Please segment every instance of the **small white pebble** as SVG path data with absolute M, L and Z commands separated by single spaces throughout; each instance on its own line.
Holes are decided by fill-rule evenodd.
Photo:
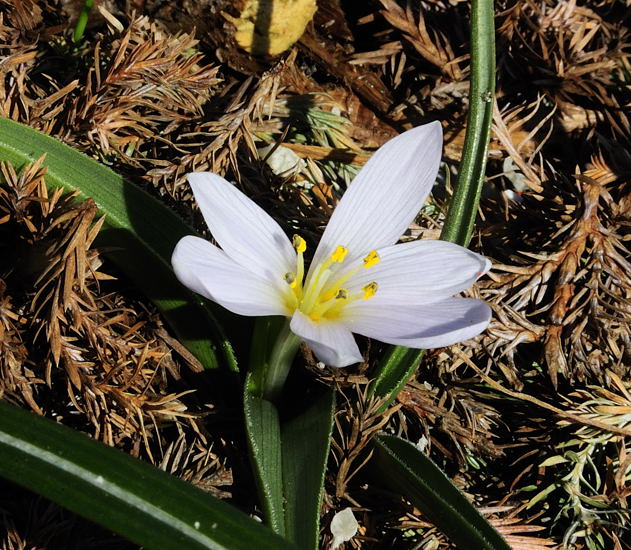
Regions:
M 289 175 L 293 172 L 297 172 L 305 168 L 306 164 L 294 151 L 281 145 L 277 147 L 270 145 L 259 149 L 260 158 L 266 158 L 266 162 L 274 174 L 279 175 Z M 274 152 L 268 156 L 269 152 L 274 148 Z
M 516 192 L 520 193 L 524 191 L 528 188 L 526 176 L 522 173 L 520 169 L 512 159 L 511 157 L 507 157 L 503 163 L 504 176 L 511 182 Z
M 429 444 L 429 441 L 423 434 L 419 439 L 415 446 L 419 451 L 424 452 L 427 448 Z
M 334 550 L 339 547 L 345 542 L 349 541 L 357 532 L 359 526 L 350 507 L 348 507 L 335 514 L 331 521 L 330 529 L 334 538 L 331 544 L 330 550 Z
M 519 203 L 523 202 L 523 199 L 521 195 L 509 189 L 505 189 L 503 193 L 507 200 Z

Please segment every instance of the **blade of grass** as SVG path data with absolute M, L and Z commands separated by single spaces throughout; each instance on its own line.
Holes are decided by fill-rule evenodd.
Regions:
M 272 352 L 286 322 L 284 317 L 258 317 L 255 322 L 250 352 L 249 366 L 243 392 L 245 429 L 247 438 L 250 461 L 258 489 L 258 494 L 265 521 L 275 532 L 283 536 L 285 532 L 284 500 L 282 475 L 281 430 L 278 410 L 275 404 L 265 394 L 265 379 Z
M 244 415 L 250 460 L 265 521 L 275 533 L 285 536 L 285 525 L 282 472 L 281 439 L 281 432 L 278 411 L 273 403 L 257 395 L 253 387 L 252 377 L 249 372 L 246 377 L 244 392 Z
M 469 109 L 464 147 L 454 194 L 450 201 L 448 213 L 441 234 L 441 239 L 467 246 L 471 237 L 483 184 L 492 122 L 493 102 L 495 90 L 495 34 L 493 0 L 473 0 L 471 16 L 471 78 L 469 94 Z
M 283 424 L 281 429 L 282 445 L 282 464 L 285 505 L 286 537 L 304 550 L 319 548 L 319 528 L 324 482 L 332 432 L 335 407 L 335 391 L 327 390 L 314 401 L 306 410 L 290 421 Z
M 90 12 L 93 6 L 94 0 L 84 0 L 84 4 L 82 9 L 79 15 L 73 34 L 73 42 L 76 43 L 80 41 L 83 37 L 89 18 Z
M 0 475 L 48 498 L 76 513 L 120 534 L 149 550 L 252 550 L 297 550 L 295 546 L 231 506 L 162 471 L 57 423 L 0 401 Z
M 471 79 L 469 95 L 469 109 L 464 147 L 454 194 L 451 200 L 443 229 L 441 233 L 441 239 L 467 246 L 471 237 L 483 183 L 492 121 L 492 108 L 495 86 L 495 38 L 493 0 L 472 0 L 471 27 Z M 375 370 L 370 392 L 377 397 L 388 397 L 383 405 L 384 409 L 395 399 L 401 389 L 414 374 L 424 355 L 424 350 L 410 349 L 392 345 L 387 351 Z
M 97 243 L 126 276 L 158 307 L 183 343 L 207 368 L 217 368 L 220 363 L 237 372 L 236 359 L 231 346 L 215 316 L 223 313 L 182 286 L 173 275 L 170 263 L 170 256 L 178 240 L 183 236 L 194 233 L 175 213 L 141 189 L 127 181 L 108 168 L 57 140 L 28 127 L 5 118 L 0 118 L 0 160 L 10 162 L 17 170 L 46 154 L 47 180 L 49 188 L 61 187 L 68 191 L 79 191 L 78 200 L 93 198 L 106 219 Z M 221 360 L 217 354 L 217 347 L 221 353 Z
M 287 320 L 281 317 L 263 317 L 256 320 L 252 342 L 249 366 L 244 392 L 244 415 L 250 458 L 265 519 L 274 531 L 299 544 L 301 548 L 317 548 L 319 540 L 319 522 L 321 501 L 334 414 L 334 392 L 328 391 L 314 399 L 300 400 L 297 410 L 285 415 L 290 417 L 281 425 L 276 404 L 297 348 L 294 335 L 287 334 Z M 279 385 L 272 384 L 274 391 L 270 391 L 269 377 L 277 362 L 282 363 Z
M 374 438 L 373 442 L 375 453 L 371 459 L 370 468 L 376 472 L 375 477 L 403 495 L 462 550 L 511 550 L 507 543 L 442 471 L 432 460 L 406 441 L 395 436 L 381 435 Z
M 388 396 L 381 408 L 382 411 L 386 409 L 390 403 L 392 403 L 414 373 L 420 364 L 426 350 L 408 348 L 400 346 L 392 346 L 388 348 L 375 369 L 376 373 L 370 385 L 369 394 L 380 398 Z

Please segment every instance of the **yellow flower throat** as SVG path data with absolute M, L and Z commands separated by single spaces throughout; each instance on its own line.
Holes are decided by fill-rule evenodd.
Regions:
M 370 299 L 377 293 L 378 285 L 374 281 L 362 287 L 362 292 L 351 294 L 344 286 L 352 276 L 360 270 L 369 268 L 377 264 L 380 260 L 378 253 L 374 250 L 364 257 L 363 264 L 346 272 L 332 282 L 328 281 L 333 273 L 331 266 L 336 263 L 343 263 L 348 252 L 347 248 L 339 245 L 330 256 L 320 264 L 308 281 L 303 281 L 305 273 L 304 262 L 304 253 L 306 249 L 306 241 L 298 235 L 294 235 L 292 242 L 297 254 L 296 273 L 285 273 L 284 279 L 291 289 L 287 294 L 287 306 L 291 313 L 298 309 L 314 321 L 338 318 L 345 305 L 359 299 Z M 302 286 L 304 282 L 308 283 L 307 287 Z

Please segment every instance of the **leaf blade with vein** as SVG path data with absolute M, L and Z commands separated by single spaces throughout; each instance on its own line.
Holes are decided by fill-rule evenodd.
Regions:
M 252 548 L 263 550 L 296 550 L 294 546 L 233 507 L 164 472 L 62 425 L 0 401 L 0 471 L 3 476 L 40 494 L 77 513 L 118 533 L 150 550 L 248 550 Z

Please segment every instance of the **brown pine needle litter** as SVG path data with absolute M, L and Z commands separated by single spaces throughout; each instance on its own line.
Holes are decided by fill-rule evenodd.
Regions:
M 340 389 L 322 518 L 322 548 L 330 543 L 329 519 L 350 505 L 361 527 L 346 549 L 448 549 L 451 544 L 408 502 L 373 483 L 364 473 L 369 439 L 380 431 L 402 435 L 430 454 L 517 550 L 558 548 L 600 550 L 630 548 L 631 446 L 631 157 L 631 57 L 628 6 L 623 0 L 496 0 L 497 89 L 486 181 L 472 248 L 492 259 L 495 268 L 470 291 L 494 307 L 493 323 L 481 337 L 453 347 L 428 352 L 415 377 L 386 411 L 367 397 L 369 363 L 342 370 L 320 370 L 306 350 L 302 359 L 311 377 Z M 319 0 L 317 13 L 298 42 L 284 54 L 253 56 L 239 48 L 231 21 L 239 17 L 239 4 L 222 0 L 176 2 L 107 0 L 95 4 L 83 42 L 74 45 L 70 38 L 82 1 L 0 0 L 0 114 L 56 137 L 108 165 L 152 193 L 204 232 L 184 175 L 193 170 L 212 170 L 235 182 L 288 229 L 315 241 L 342 192 L 375 148 L 406 128 L 439 119 L 445 131 L 444 167 L 439 185 L 405 238 L 437 237 L 463 147 L 469 74 L 468 2 L 451 0 L 342 2 Z M 7 163 L 0 168 L 0 398 L 74 428 L 155 465 L 257 516 L 237 403 L 221 402 L 195 359 L 178 342 L 151 305 L 93 246 L 101 223 L 94 204 L 46 187 L 46 158 L 18 171 Z M 127 549 L 135 546 L 23 490 L 0 480 L 0 549 Z M 383 349 L 364 340 L 370 363 L 376 361 Z M 290 163 L 274 163 L 279 150 Z

